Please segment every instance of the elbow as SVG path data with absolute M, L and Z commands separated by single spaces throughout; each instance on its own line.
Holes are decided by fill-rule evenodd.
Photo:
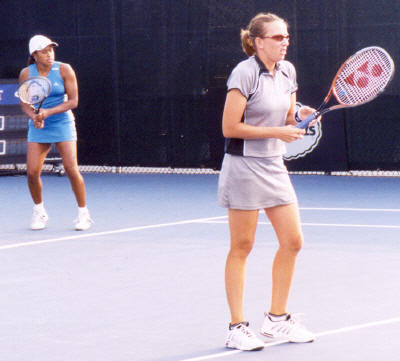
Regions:
M 235 128 L 231 126 L 228 126 L 223 124 L 222 129 L 223 136 L 226 138 L 233 138 L 237 137 L 235 130 Z
M 76 109 L 78 106 L 78 100 L 76 99 L 77 100 L 72 100 L 71 103 L 71 109 Z
M 230 129 L 227 129 L 223 128 L 222 131 L 224 137 L 227 138 L 234 138 L 233 133 Z

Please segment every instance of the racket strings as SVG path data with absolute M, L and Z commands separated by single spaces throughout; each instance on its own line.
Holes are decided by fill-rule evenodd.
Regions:
M 382 92 L 391 79 L 394 70 L 394 66 L 392 60 L 386 53 L 378 48 L 370 48 L 357 54 L 348 61 L 344 66 L 337 78 L 334 89 L 335 96 L 341 104 L 350 105 L 356 105 L 370 101 Z
M 22 102 L 30 104 L 35 104 L 39 103 L 49 95 L 50 91 L 51 83 L 47 80 L 36 79 L 31 79 L 25 82 L 19 87 L 18 91 L 18 95 Z

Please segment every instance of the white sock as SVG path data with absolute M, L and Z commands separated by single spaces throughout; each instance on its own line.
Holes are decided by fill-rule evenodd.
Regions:
M 78 213 L 81 214 L 88 213 L 88 209 L 87 206 L 83 206 L 85 207 L 78 207 Z
M 39 211 L 43 211 L 45 210 L 44 205 L 44 203 L 42 202 L 38 204 L 34 204 L 34 205 L 33 209 Z

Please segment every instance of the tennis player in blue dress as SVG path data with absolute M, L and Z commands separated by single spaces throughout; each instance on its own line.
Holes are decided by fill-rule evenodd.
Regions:
M 33 76 L 40 76 L 47 77 L 51 83 L 51 92 L 44 102 L 38 114 L 34 113 L 35 107 L 21 102 L 22 111 L 29 116 L 27 156 L 27 173 L 29 190 L 34 203 L 31 227 L 34 230 L 44 229 L 49 218 L 43 203 L 41 173 L 45 159 L 51 147 L 54 142 L 61 156 L 65 171 L 70 181 L 78 206 L 78 216 L 75 222 L 75 230 L 86 230 L 91 227 L 92 221 L 86 203 L 86 193 L 84 180 L 78 168 L 77 155 L 77 136 L 74 116 L 71 110 L 78 106 L 78 88 L 76 76 L 72 67 L 68 64 L 56 61 L 54 49 L 59 44 L 42 35 L 34 35 L 29 42 L 29 55 L 28 66 L 21 70 L 19 78 L 20 83 Z

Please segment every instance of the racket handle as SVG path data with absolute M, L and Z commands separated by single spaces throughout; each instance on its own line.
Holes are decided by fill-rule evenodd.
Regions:
M 38 107 L 36 109 L 35 107 L 34 113 L 37 114 L 38 114 L 43 103 L 45 99 L 43 99 L 40 103 Z
M 308 127 L 309 123 L 313 121 L 315 119 L 320 115 L 318 111 L 316 112 L 315 112 L 302 121 L 296 125 L 296 127 L 302 129 L 306 129 Z

